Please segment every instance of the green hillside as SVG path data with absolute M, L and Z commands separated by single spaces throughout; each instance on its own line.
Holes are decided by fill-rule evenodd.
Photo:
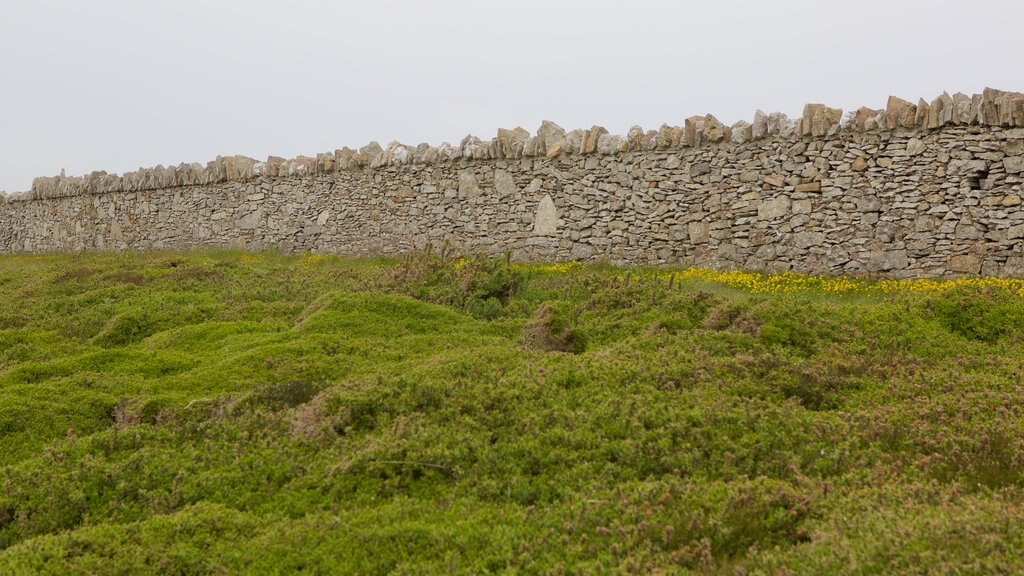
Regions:
M 559 574 L 1012 574 L 1024 569 L 1024 282 L 997 280 L 898 282 L 686 270 L 512 264 L 503 258 L 455 258 L 433 251 L 394 261 L 231 252 L 0 256 L 0 574 L 475 574 L 490 573 Z

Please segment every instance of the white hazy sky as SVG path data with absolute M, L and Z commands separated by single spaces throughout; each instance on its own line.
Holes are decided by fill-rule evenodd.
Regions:
M 888 95 L 931 99 L 943 91 L 975 93 L 986 87 L 1024 91 L 1021 30 L 1024 2 L 1012 0 L 967 3 L 942 0 L 778 1 L 560 0 L 305 1 L 151 0 L 8 0 L 0 16 L 0 190 L 25 191 L 35 176 L 103 170 L 120 173 L 142 167 L 211 160 L 218 155 L 242 154 L 262 159 L 269 154 L 289 157 L 394 140 L 409 144 L 459 142 L 468 132 L 489 139 L 499 127 L 522 126 L 533 132 L 544 118 L 570 129 L 600 124 L 621 135 L 636 123 L 648 129 L 667 123 L 680 126 L 687 115 L 712 113 L 725 123 L 751 118 L 756 108 L 798 115 L 807 101 L 850 109 L 863 105 L 882 107 Z

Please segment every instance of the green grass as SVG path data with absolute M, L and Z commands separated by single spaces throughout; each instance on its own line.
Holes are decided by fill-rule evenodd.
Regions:
M 838 293 L 812 288 L 764 294 L 660 270 L 512 265 L 503 258 L 454 259 L 432 251 L 397 261 L 210 251 L 185 253 L 0 256 L 0 574 L 438 573 L 645 574 L 980 574 L 1024 572 L 1024 298 L 995 286 L 957 286 L 947 290 Z

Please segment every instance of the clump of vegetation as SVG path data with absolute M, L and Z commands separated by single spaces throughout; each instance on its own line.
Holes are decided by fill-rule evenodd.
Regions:
M 546 302 L 541 304 L 532 318 L 523 325 L 522 334 L 524 348 L 537 350 L 576 353 L 583 352 L 586 346 L 585 337 L 577 330 L 573 329 L 564 307 L 552 302 Z
M 214 251 L 185 253 L 0 256 L 0 574 L 387 573 L 446 574 L 515 573 L 904 574 L 1024 573 L 1024 433 L 1020 381 L 1024 368 L 1024 282 L 1005 279 L 890 281 L 702 270 L 512 263 L 507 256 L 459 256 L 442 247 L 392 261 Z
M 447 244 L 436 250 L 429 243 L 424 250 L 408 253 L 385 277 L 385 285 L 424 301 L 455 307 L 466 311 L 478 318 L 493 319 L 500 315 L 505 307 L 523 284 L 523 273 L 512 265 L 510 252 L 497 256 L 477 255 L 462 257 L 454 256 Z

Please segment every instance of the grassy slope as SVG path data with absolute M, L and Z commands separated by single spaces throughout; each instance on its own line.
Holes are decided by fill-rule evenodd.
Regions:
M 1019 573 L 1024 571 L 1024 387 L 1024 300 L 996 288 L 960 288 L 929 294 L 846 296 L 815 290 L 767 296 L 710 283 L 604 268 L 531 267 L 516 275 L 498 259 L 439 262 L 423 256 L 400 263 L 205 251 L 185 254 L 0 257 L 0 573 L 472 573 L 514 571 L 533 573 Z

